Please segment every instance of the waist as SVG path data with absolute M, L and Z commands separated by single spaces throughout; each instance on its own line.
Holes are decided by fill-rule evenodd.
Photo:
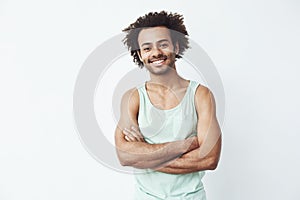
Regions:
M 145 170 L 145 173 L 140 173 L 135 175 L 136 187 L 136 193 L 140 196 L 144 196 L 139 198 L 144 200 L 146 196 L 151 197 L 156 197 L 153 199 L 167 199 L 167 197 L 171 199 L 173 198 L 178 199 L 188 199 L 187 196 L 191 197 L 195 195 L 199 195 L 198 193 L 202 190 L 204 190 L 203 184 L 201 180 L 205 173 L 206 172 L 198 172 L 186 174 L 170 174 L 149 170 Z

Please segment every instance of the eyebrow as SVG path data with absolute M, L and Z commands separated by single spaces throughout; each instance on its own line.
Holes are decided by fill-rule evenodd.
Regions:
M 169 40 L 167 39 L 163 39 L 156 42 L 157 43 L 158 43 L 167 42 L 165 41 L 169 42 Z M 143 43 L 141 46 L 149 45 L 152 43 L 149 42 L 145 42 L 147 43 Z

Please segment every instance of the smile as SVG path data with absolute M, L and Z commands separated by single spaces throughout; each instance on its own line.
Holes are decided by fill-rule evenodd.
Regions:
M 151 63 L 158 66 L 163 64 L 166 59 L 167 58 L 163 59 L 151 60 L 150 63 Z
M 158 64 L 162 64 L 160 63 L 164 62 L 164 60 L 157 60 L 159 61 L 154 61 L 151 63 Z

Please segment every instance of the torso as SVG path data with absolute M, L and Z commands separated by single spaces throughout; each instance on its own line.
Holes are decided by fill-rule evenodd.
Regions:
M 139 107 L 138 124 L 145 141 L 150 144 L 153 144 L 169 142 L 186 139 L 186 138 L 197 135 L 197 115 L 195 105 L 194 98 L 198 83 L 194 81 L 187 81 L 188 84 L 178 88 L 174 93 L 165 91 L 155 95 L 154 87 L 147 87 L 145 83 L 137 87 L 139 96 Z M 152 169 L 136 169 L 137 174 L 135 174 L 136 186 L 136 199 L 166 199 L 170 198 L 175 199 L 196 199 L 201 198 L 205 199 L 205 194 L 201 180 L 205 173 L 204 171 L 185 174 L 169 174 L 151 170 Z M 162 108 L 153 107 L 159 102 Z M 179 96 L 175 101 L 170 99 Z M 158 87 L 156 87 L 156 91 L 158 91 Z

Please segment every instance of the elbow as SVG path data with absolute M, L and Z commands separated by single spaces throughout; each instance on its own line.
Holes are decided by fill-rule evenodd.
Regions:
M 149 163 L 141 161 L 137 161 L 137 160 L 130 159 L 123 157 L 119 156 L 119 161 L 120 165 L 125 167 L 127 166 L 128 168 L 128 166 L 140 169 L 145 169 L 150 168 L 153 166 L 149 165 Z
M 126 166 L 134 167 L 139 169 L 143 169 L 154 168 L 158 166 L 158 165 L 156 162 L 146 161 L 143 159 L 143 156 L 141 156 L 130 154 L 120 150 L 117 150 L 117 155 L 120 165 L 125 167 Z
M 128 166 L 140 169 L 145 169 L 150 168 L 152 167 L 145 164 L 147 163 L 143 162 L 136 162 L 125 160 L 119 160 L 121 165 L 125 167 L 126 166 Z
M 120 152 L 117 152 L 119 162 L 121 166 L 132 166 L 133 163 L 127 158 L 129 157 L 124 154 L 126 153 L 123 153 L 119 151 Z
M 126 167 L 127 166 L 136 167 L 136 162 L 130 160 L 125 158 L 119 158 L 119 161 L 120 165 Z
M 125 160 L 123 161 L 120 160 L 120 164 L 125 167 L 128 166 L 126 167 L 130 166 L 128 167 L 133 167 L 139 169 L 145 169 L 149 168 L 149 167 L 143 164 L 138 162 L 133 162 L 135 163 L 126 161 Z
M 145 168 L 144 166 L 140 164 L 140 162 L 133 157 L 133 156 L 126 153 L 118 152 L 118 158 L 120 165 L 125 167 L 128 166 L 138 168 Z
M 132 167 L 134 166 L 127 162 L 120 162 L 121 166 L 126 167 L 130 166 Z
M 214 163 L 210 165 L 208 169 L 211 170 L 215 170 L 217 168 L 218 164 L 219 163 Z
M 129 162 L 124 159 L 120 158 L 119 157 L 119 162 L 121 166 L 130 166 Z
M 219 161 L 219 159 L 215 158 L 211 158 L 208 165 L 208 170 L 215 170 L 217 168 Z

